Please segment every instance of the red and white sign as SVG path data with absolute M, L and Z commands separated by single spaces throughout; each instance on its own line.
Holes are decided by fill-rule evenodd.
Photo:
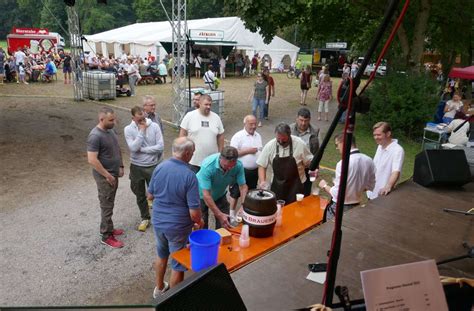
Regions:
M 269 225 L 275 222 L 276 220 L 276 213 L 268 216 L 257 216 L 251 215 L 247 213 L 244 210 L 243 215 L 243 219 L 246 223 L 254 225 L 261 226 Z
M 18 28 L 15 27 L 12 29 L 12 33 L 17 34 L 25 34 L 32 35 L 30 34 L 39 35 L 47 35 L 49 34 L 49 30 L 45 28 Z
M 224 36 L 224 32 L 219 30 L 205 30 L 191 29 L 190 32 L 190 37 L 193 39 L 206 39 L 206 40 L 210 39 L 219 40 L 223 40 Z

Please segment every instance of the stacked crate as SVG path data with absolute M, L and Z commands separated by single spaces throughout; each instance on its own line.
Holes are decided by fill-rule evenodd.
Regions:
M 83 85 L 84 97 L 89 98 L 95 100 L 112 99 L 116 99 L 116 78 L 114 74 L 101 71 L 85 71 L 84 76 Z
M 223 117 L 224 113 L 224 91 L 219 90 L 215 91 L 210 91 L 203 88 L 191 88 L 191 103 L 193 97 L 194 92 L 199 91 L 204 94 L 210 95 L 212 99 L 212 103 L 211 110 L 212 111 L 217 114 L 221 117 Z M 184 90 L 185 93 L 186 103 L 187 105 L 189 102 L 189 89 Z

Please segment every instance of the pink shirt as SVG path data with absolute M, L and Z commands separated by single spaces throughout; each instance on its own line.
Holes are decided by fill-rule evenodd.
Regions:
M 325 101 L 329 100 L 332 94 L 332 82 L 327 82 L 322 81 L 321 83 L 320 81 L 319 92 L 319 98 L 317 98 L 321 101 Z

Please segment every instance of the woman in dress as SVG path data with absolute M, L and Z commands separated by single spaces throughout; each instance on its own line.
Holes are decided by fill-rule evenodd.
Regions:
M 317 99 L 319 100 L 318 115 L 318 120 L 321 120 L 321 115 L 324 108 L 325 116 L 325 121 L 328 121 L 329 101 L 331 100 L 332 96 L 332 82 L 330 78 L 329 74 L 327 74 L 322 76 L 322 81 L 320 81 L 317 93 Z
M 306 105 L 306 99 L 309 88 L 310 90 L 312 79 L 311 66 L 307 65 L 305 69 L 301 74 L 300 78 L 301 98 L 300 105 Z

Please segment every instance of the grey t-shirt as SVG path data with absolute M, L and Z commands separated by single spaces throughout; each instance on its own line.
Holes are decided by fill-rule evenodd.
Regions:
M 121 163 L 121 155 L 118 141 L 117 136 L 114 130 L 110 129 L 106 131 L 96 127 L 90 131 L 87 141 L 87 152 L 98 152 L 98 160 L 109 173 L 114 176 L 118 177 Z M 93 169 L 94 173 L 99 174 Z
M 266 88 L 268 85 L 269 84 L 265 81 L 260 82 L 262 83 L 255 82 L 255 89 L 254 98 L 260 100 L 266 100 Z

